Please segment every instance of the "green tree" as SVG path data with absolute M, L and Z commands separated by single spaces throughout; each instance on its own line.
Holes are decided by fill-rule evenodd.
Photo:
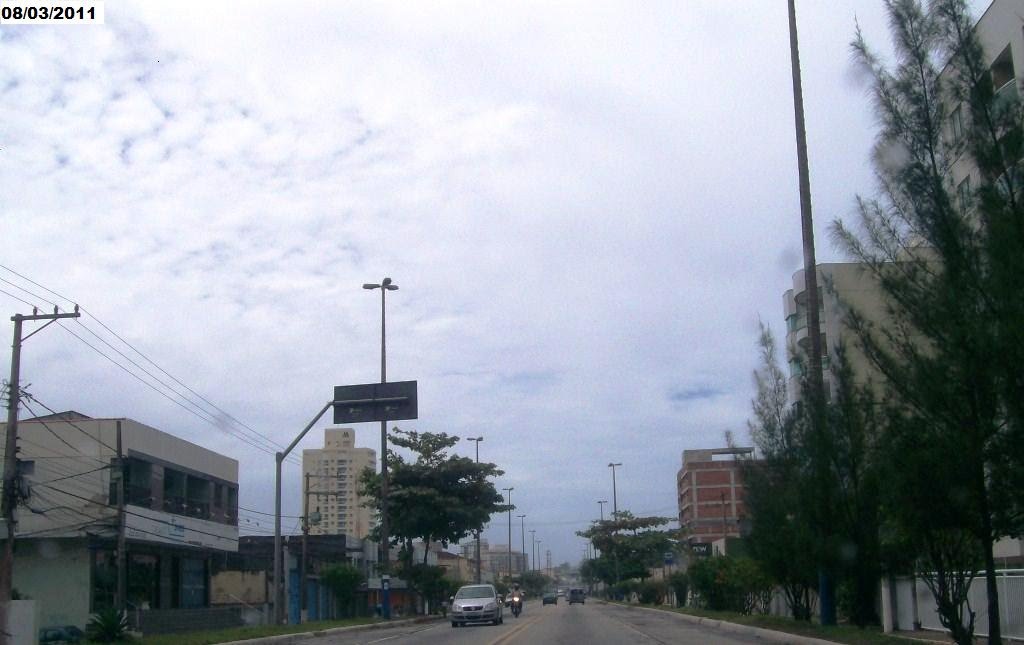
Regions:
M 394 428 L 390 437 L 391 445 L 411 451 L 413 460 L 389 448 L 389 479 L 388 510 L 391 544 L 400 546 L 400 574 L 424 599 L 438 602 L 438 575 L 426 565 L 431 543 L 439 542 L 444 547 L 457 542 L 483 527 L 493 514 L 510 510 L 490 479 L 504 474 L 494 463 L 478 463 L 471 459 L 449 454 L 448 450 L 459 441 L 459 437 L 441 433 L 406 431 Z M 381 476 L 368 468 L 361 475 L 361 493 L 370 499 L 368 505 L 380 512 Z M 415 563 L 413 543 L 420 539 L 424 545 L 422 561 Z
M 354 615 L 354 605 L 359 587 L 365 582 L 365 578 L 359 570 L 347 564 L 336 564 L 323 569 L 320 574 L 320 578 L 328 589 L 333 593 L 337 607 L 344 615 Z
M 599 558 L 587 561 L 596 563 L 588 566 L 588 573 L 612 586 L 617 580 L 642 579 L 649 577 L 649 568 L 661 564 L 664 553 L 672 548 L 672 532 L 657 529 L 671 522 L 671 517 L 636 517 L 627 511 L 620 511 L 613 519 L 595 522 L 590 528 L 576 534 L 591 541 L 601 554 Z
M 451 454 L 447 451 L 459 441 L 459 437 L 441 433 L 421 433 L 393 428 L 389 443 L 414 453 L 414 461 L 389 448 L 389 490 L 388 505 L 392 544 L 402 546 L 404 556 L 411 566 L 413 540 L 422 540 L 425 544 L 422 563 L 426 564 L 430 543 L 439 542 L 445 547 L 468 536 L 474 531 L 483 527 L 493 514 L 510 510 L 490 479 L 504 474 L 494 463 L 477 463 L 471 459 Z M 380 513 L 381 475 L 368 469 L 361 475 L 361 493 L 370 499 L 369 505 Z
M 761 366 L 754 373 L 756 396 L 752 403 L 754 417 L 749 423 L 750 434 L 761 459 L 745 463 L 746 501 L 750 516 L 750 532 L 747 538 L 748 550 L 783 591 L 791 614 L 797 620 L 811 620 L 811 593 L 816 587 L 819 540 L 806 504 L 807 491 L 810 485 L 805 468 L 806 460 L 803 448 L 804 419 L 799 410 L 789 407 L 785 375 L 779 367 L 775 341 L 769 329 L 762 324 L 759 340 Z
M 520 584 L 524 591 L 531 596 L 540 596 L 551 583 L 551 579 L 538 571 L 529 571 L 522 574 L 519 579 Z
M 963 0 L 935 0 L 924 8 L 918 0 L 890 0 L 887 4 L 896 56 L 891 67 L 881 62 L 858 32 L 852 49 L 871 77 L 875 111 L 880 127 L 873 160 L 881 191 L 875 199 L 858 198 L 860 230 L 852 230 L 839 221 L 832 226 L 835 238 L 855 258 L 867 266 L 885 293 L 887 322 L 880 324 L 854 310 L 849 321 L 866 356 L 883 376 L 902 426 L 926 428 L 949 452 L 937 470 L 965 497 L 951 502 L 960 518 L 940 534 L 967 532 L 981 551 L 986 580 L 990 642 L 1001 643 L 998 597 L 992 544 L 998 537 L 1021 534 L 1024 457 L 1022 327 L 1024 296 L 1018 284 L 1024 268 L 1024 175 L 1021 166 L 1024 113 L 1015 92 L 999 92 L 987 62 L 996 52 L 983 52 Z M 915 518 L 910 513 L 900 521 L 913 543 L 932 538 L 933 526 L 908 524 Z M 977 167 L 969 183 L 954 185 L 954 166 L 963 158 Z

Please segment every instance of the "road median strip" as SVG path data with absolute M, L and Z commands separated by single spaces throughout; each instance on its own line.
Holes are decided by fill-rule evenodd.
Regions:
M 279 645 L 297 641 L 308 638 L 328 636 L 337 634 L 407 626 L 436 622 L 446 618 L 442 616 L 422 616 L 414 618 L 391 621 L 384 621 L 360 625 L 345 626 L 304 632 L 300 632 L 222 642 L 216 645 L 268 645 L 272 644 Z

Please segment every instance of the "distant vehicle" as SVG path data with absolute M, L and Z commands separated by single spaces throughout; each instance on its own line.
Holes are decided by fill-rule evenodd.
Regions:
M 559 588 L 557 592 L 558 597 L 565 597 L 566 595 L 566 589 L 564 588 Z
M 585 604 L 585 591 L 581 588 L 570 588 L 568 596 L 568 601 L 570 605 L 576 603 Z
M 461 587 L 452 599 L 451 622 L 453 628 L 459 627 L 471 623 L 489 622 L 494 625 L 502 624 L 503 620 L 502 604 L 494 586 L 489 584 L 469 585 Z
M 542 600 L 542 605 L 553 604 L 557 605 L 558 595 L 554 592 L 549 592 L 544 593 Z

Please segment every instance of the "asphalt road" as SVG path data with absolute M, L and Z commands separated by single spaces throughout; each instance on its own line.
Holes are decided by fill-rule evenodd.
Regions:
M 764 643 L 755 638 L 729 634 L 680 620 L 671 615 L 591 602 L 569 606 L 566 602 L 541 607 L 540 601 L 529 601 L 518 619 L 506 610 L 504 624 L 498 626 L 480 625 L 452 628 L 449 622 L 438 622 L 310 638 L 299 642 L 305 645 L 368 645 L 380 643 L 390 645 L 428 645 L 441 644 L 464 645 L 529 645 L 542 644 L 565 645 L 622 645 L 662 643 L 704 645 L 730 645 Z

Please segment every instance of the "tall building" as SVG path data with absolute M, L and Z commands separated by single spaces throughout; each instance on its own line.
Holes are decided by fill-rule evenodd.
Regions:
M 975 26 L 975 33 L 984 51 L 985 61 L 989 68 L 997 101 L 1019 102 L 1022 89 L 1016 75 L 1016 69 L 1024 70 L 1024 20 L 1020 0 L 996 0 L 991 3 Z M 966 207 L 972 191 L 980 186 L 980 176 L 972 158 L 966 151 L 953 162 L 949 187 L 961 204 Z M 956 142 L 969 127 L 970 117 L 968 105 L 950 106 L 945 135 L 948 141 Z M 951 69 L 947 67 L 942 76 L 952 73 Z
M 681 469 L 677 472 L 677 490 L 680 526 L 691 543 L 710 543 L 726 537 L 741 537 L 741 522 L 747 516 L 741 458 L 753 456 L 753 447 L 683 450 Z
M 819 322 L 822 342 L 822 367 L 827 398 L 835 390 L 834 377 L 830 369 L 830 359 L 841 342 L 845 344 L 854 374 L 859 378 L 866 378 L 873 373 L 870 364 L 856 348 L 856 344 L 845 323 L 846 312 L 851 307 L 872 321 L 881 321 L 884 316 L 884 297 L 867 267 L 859 263 L 828 263 L 817 265 Z M 796 360 L 798 350 L 805 357 L 809 351 L 811 339 L 807 321 L 807 295 L 803 269 L 793 274 L 793 287 L 785 292 L 783 299 L 786 324 L 786 342 L 789 369 L 787 386 L 791 404 L 802 399 L 801 377 L 806 360 Z
M 356 431 L 352 428 L 327 428 L 325 432 L 324 448 L 303 450 L 303 470 L 304 508 L 307 512 L 318 511 L 320 515 L 319 523 L 310 525 L 310 535 L 343 534 L 361 539 L 366 538 L 373 527 L 373 512 L 362 504 L 367 500 L 358 494 L 360 474 L 366 469 L 376 469 L 376 453 L 373 449 L 355 447 Z

